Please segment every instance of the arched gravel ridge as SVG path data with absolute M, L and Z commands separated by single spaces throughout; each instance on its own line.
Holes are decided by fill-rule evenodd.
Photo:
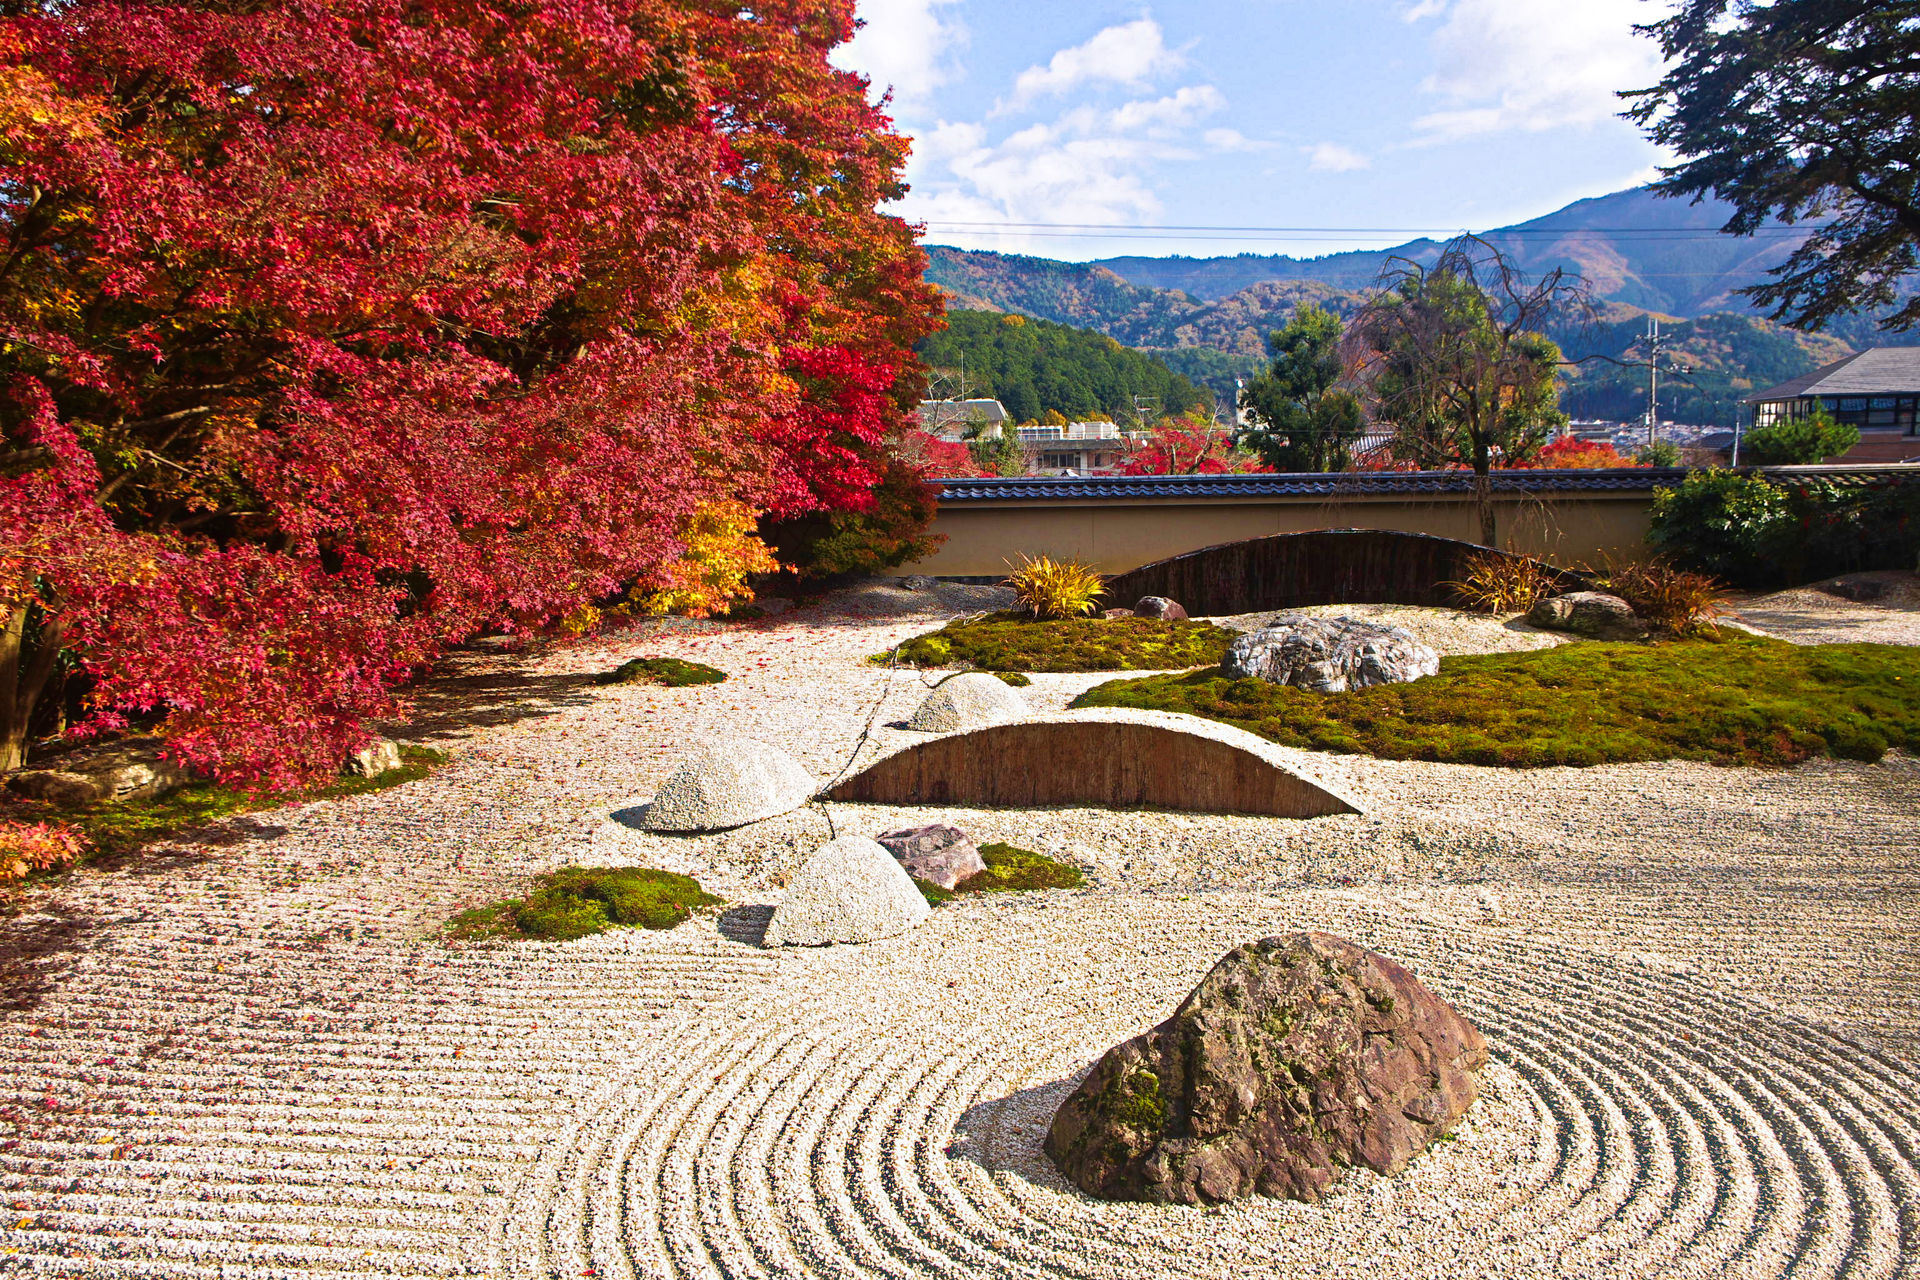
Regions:
M 915 743 L 880 759 L 826 794 L 831 800 L 888 804 L 954 804 L 1007 807 L 1085 804 L 1306 818 L 1361 812 L 1358 805 L 1315 778 L 1303 762 L 1304 753 L 1290 752 L 1233 726 L 1175 713 L 1103 707 L 1030 718 Z
M 1114 924 L 1098 895 L 1059 896 L 1037 937 L 1031 912 L 983 904 L 941 913 L 909 943 L 875 944 L 858 960 L 798 956 L 739 1013 L 695 1025 L 639 1062 L 525 1183 L 497 1252 L 513 1276 L 1062 1276 L 1087 1278 L 1372 1275 L 1566 1276 L 1902 1277 L 1920 1274 L 1920 1074 L 1892 1060 L 1689 979 L 1499 935 L 1407 923 L 1354 904 L 1215 896 L 1201 909 L 1174 897 L 1130 905 L 1130 924 L 1157 947 L 1087 961 L 1084 938 Z M 1394 1180 L 1357 1172 L 1320 1208 L 1260 1199 L 1212 1211 L 1097 1202 L 1069 1188 L 1038 1149 L 1053 1108 L 1104 1047 L 1154 1021 L 1233 942 L 1306 927 L 1327 928 L 1404 960 L 1488 1033 L 1494 1057 L 1484 1098 L 1458 1130 Z M 978 947 L 987 948 L 998 970 L 929 999 Z

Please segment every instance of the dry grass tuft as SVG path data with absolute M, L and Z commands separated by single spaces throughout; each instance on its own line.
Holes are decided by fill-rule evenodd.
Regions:
M 1043 556 L 1038 558 L 1023 558 L 1022 563 L 1013 569 L 1005 583 L 1014 590 L 1022 609 L 1041 620 L 1061 620 L 1086 616 L 1093 612 L 1096 600 L 1104 593 L 1103 579 L 1098 572 L 1077 562 L 1058 562 Z
M 1559 588 L 1554 577 L 1538 560 L 1488 551 L 1471 554 L 1466 559 L 1467 571 L 1464 579 L 1440 584 L 1451 588 L 1467 608 L 1492 614 L 1524 613 L 1540 600 L 1554 593 Z

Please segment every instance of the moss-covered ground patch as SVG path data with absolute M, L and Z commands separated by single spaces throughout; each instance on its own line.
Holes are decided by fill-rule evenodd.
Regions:
M 717 683 L 727 680 L 726 674 L 718 669 L 704 664 L 668 657 L 649 657 L 630 660 L 614 670 L 597 676 L 595 682 L 602 685 L 625 684 L 652 684 L 670 687 L 684 687 Z
M 723 900 L 706 892 L 692 877 L 647 868 L 564 868 L 538 879 L 530 895 L 467 909 L 454 917 L 443 931 L 450 940 L 527 937 L 549 940 L 572 940 L 619 927 L 672 928 L 690 918 L 696 910 L 720 905 Z
M 1144 618 L 1037 620 L 1023 614 L 999 613 L 977 619 L 952 623 L 938 631 L 907 642 L 899 651 L 902 664 L 925 667 L 966 666 L 989 672 L 1075 672 L 1113 670 L 1173 670 L 1220 663 L 1236 633 L 1207 623 Z M 873 660 L 885 664 L 892 656 L 884 653 Z
M 1078 888 L 1084 884 L 1084 874 L 1077 868 L 1039 854 L 1002 843 L 989 843 L 978 848 L 986 869 L 957 884 L 953 890 L 946 890 L 924 881 L 914 881 L 931 905 L 938 906 L 960 895 L 983 893 L 1028 891 L 1058 888 Z
M 336 798 L 372 793 L 423 778 L 449 759 L 443 752 L 412 745 L 401 747 L 402 766 L 371 777 L 346 776 L 318 786 L 291 792 L 255 792 L 211 782 L 196 782 L 162 797 L 102 805 L 84 809 L 68 809 L 22 800 L 8 799 L 0 816 L 58 822 L 82 831 L 91 846 L 91 857 L 128 854 L 157 841 L 167 840 L 236 817 L 293 802 Z
M 1546 650 L 1444 658 L 1439 676 L 1329 696 L 1251 679 L 1233 680 L 1216 671 L 1108 682 L 1077 699 L 1074 707 L 1130 707 L 1188 713 L 1232 724 L 1284 745 L 1397 759 L 1521 767 L 1684 759 L 1727 765 L 1789 766 L 1817 755 L 1875 761 L 1891 748 L 1920 752 L 1920 648 L 1886 645 L 1800 646 L 1731 632 L 1722 639 L 1653 644 L 1576 643 Z

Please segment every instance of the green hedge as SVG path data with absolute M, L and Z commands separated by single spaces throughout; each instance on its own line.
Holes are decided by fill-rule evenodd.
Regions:
M 1693 472 L 1679 485 L 1656 493 L 1648 542 L 1681 566 L 1705 571 L 1739 587 L 1768 588 L 1795 585 L 1853 571 L 1914 568 L 1920 553 L 1920 483 L 1899 483 L 1842 487 L 1821 478 L 1775 477 L 1713 470 Z

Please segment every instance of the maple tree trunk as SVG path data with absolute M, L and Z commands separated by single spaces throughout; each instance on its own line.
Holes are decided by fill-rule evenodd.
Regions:
M 1482 546 L 1491 548 L 1497 546 L 1496 512 L 1493 499 L 1490 476 L 1485 470 L 1476 469 L 1474 481 L 1474 492 L 1479 524 L 1479 540 Z
M 44 616 L 37 641 L 29 650 L 26 639 L 31 604 L 23 604 L 7 612 L 5 632 L 0 632 L 0 773 L 25 765 L 29 730 L 34 711 L 57 662 L 64 624 L 57 618 Z

